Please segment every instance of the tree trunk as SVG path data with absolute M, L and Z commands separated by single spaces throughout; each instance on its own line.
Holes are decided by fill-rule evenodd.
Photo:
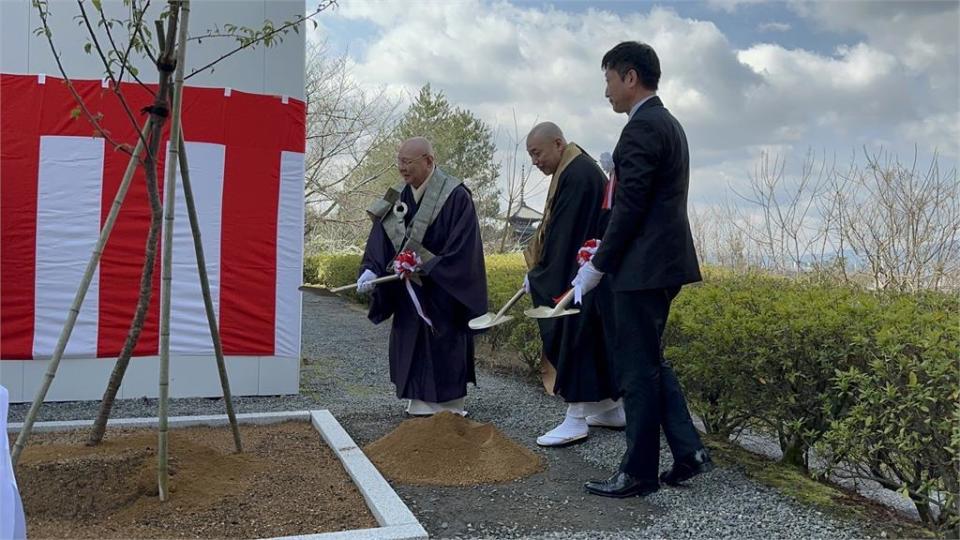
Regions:
M 171 72 L 160 70 L 158 66 L 158 89 L 150 116 L 141 138 L 149 141 L 143 164 L 149 201 L 151 206 L 151 222 L 146 246 L 144 268 L 141 276 L 140 289 L 137 306 L 126 340 L 112 372 L 103 396 L 97 417 L 92 427 L 86 445 L 91 446 L 98 445 L 103 439 L 113 404 L 120 387 L 134 349 L 138 342 L 152 294 L 152 282 L 156 256 L 157 239 L 160 232 L 162 213 L 158 191 L 157 174 L 158 154 L 166 116 L 158 112 L 169 108 L 168 98 L 171 81 Z M 160 58 L 171 58 L 173 54 L 172 43 L 166 44 L 160 32 L 158 37 L 162 54 Z M 176 29 L 176 14 L 174 12 L 169 28 Z
M 807 446 L 794 434 L 784 448 L 782 448 L 783 452 L 781 463 L 791 465 L 799 468 L 805 471 L 807 470 L 806 456 Z
M 98 414 L 87 441 L 87 446 L 96 446 L 102 441 L 113 405 L 135 347 L 138 342 L 152 295 L 152 287 L 157 247 L 161 226 L 162 210 L 159 196 L 156 171 L 157 163 L 156 158 L 162 133 L 163 117 L 152 113 L 147 125 L 151 127 L 148 134 L 144 129 L 150 143 L 143 166 L 145 172 L 147 191 L 151 209 L 151 221 L 146 246 L 144 262 L 140 285 L 140 291 L 134 317 L 124 345 L 112 372 L 99 409 Z M 157 101 L 165 103 L 165 88 L 170 76 L 166 76 L 167 81 L 161 81 Z

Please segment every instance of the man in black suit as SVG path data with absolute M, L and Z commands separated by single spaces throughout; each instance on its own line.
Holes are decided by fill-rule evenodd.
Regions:
M 595 287 L 606 273 L 612 293 L 610 298 L 612 317 L 612 360 L 625 407 L 627 448 L 617 473 L 607 480 L 586 482 L 586 491 L 597 495 L 615 497 L 645 496 L 658 490 L 660 481 L 673 486 L 713 468 L 713 463 L 692 422 L 681 388 L 672 367 L 664 360 L 662 338 L 671 302 L 684 284 L 702 280 L 686 211 L 689 176 L 688 148 L 684 130 L 655 94 L 661 72 L 658 58 L 651 46 L 636 42 L 622 42 L 606 53 L 601 63 L 606 79 L 606 96 L 616 112 L 630 115 L 613 154 L 616 184 L 609 224 L 592 262 L 583 266 L 572 283 L 584 293 Z M 675 461 L 672 469 L 658 477 L 660 426 L 664 431 Z

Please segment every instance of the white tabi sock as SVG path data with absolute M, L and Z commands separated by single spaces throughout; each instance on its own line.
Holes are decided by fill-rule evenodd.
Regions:
M 438 404 L 415 399 L 410 399 L 406 411 L 409 414 L 415 416 L 429 416 L 439 412 Z
M 467 414 L 464 409 L 465 397 L 464 397 L 437 404 L 438 412 L 443 411 L 448 411 L 461 416 L 466 416 Z
M 621 400 L 614 402 L 610 400 L 605 400 L 602 402 L 597 402 L 596 406 L 607 403 L 613 407 L 606 407 L 600 412 L 586 416 L 586 421 L 589 426 L 596 427 L 623 428 L 626 424 L 625 412 Z
M 614 401 L 610 399 L 605 399 L 605 400 L 594 402 L 586 402 L 582 403 L 584 417 L 599 415 L 618 407 L 622 408 L 621 400 Z
M 583 410 L 582 403 L 570 403 L 568 407 L 567 415 L 562 423 L 537 439 L 537 444 L 541 446 L 558 446 L 565 445 L 586 438 L 589 432 L 586 420 L 583 414 Z

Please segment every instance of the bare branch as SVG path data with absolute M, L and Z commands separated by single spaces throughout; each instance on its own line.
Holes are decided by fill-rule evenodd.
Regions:
M 103 63 L 107 73 L 110 79 L 113 92 L 117 97 L 123 108 L 125 113 L 138 134 L 144 145 L 147 146 L 147 142 L 143 135 L 139 130 L 139 124 L 136 118 L 133 114 L 120 88 L 120 81 L 115 77 L 110 63 L 105 56 L 87 15 L 84 5 L 84 0 L 78 0 L 78 4 L 81 14 L 83 20 L 94 45 Z M 99 10 L 102 19 L 103 15 L 102 10 Z
M 309 14 L 288 22 L 281 26 L 255 39 L 243 43 L 239 46 L 207 64 L 202 67 L 192 71 L 189 75 L 185 76 L 185 80 L 214 66 L 218 63 L 238 52 L 267 40 L 291 27 L 295 27 L 305 21 L 311 19 L 325 10 L 336 4 L 337 0 L 321 0 L 316 10 Z
M 91 113 L 83 99 L 78 93 L 72 83 L 63 66 L 60 55 L 52 39 L 52 33 L 47 20 L 48 12 L 46 8 L 46 2 L 38 0 L 33 3 L 38 10 L 42 24 L 42 31 L 46 38 L 56 62 L 59 71 L 63 78 L 67 87 L 77 104 L 82 114 L 90 123 L 94 129 L 96 134 L 102 137 L 115 148 L 120 150 L 127 154 L 133 156 L 132 151 L 128 145 L 119 143 L 112 138 L 107 130 L 101 126 L 97 117 Z

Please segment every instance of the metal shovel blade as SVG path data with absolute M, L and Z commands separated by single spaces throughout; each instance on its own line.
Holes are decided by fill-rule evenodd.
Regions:
M 556 318 L 575 314 L 579 313 L 580 309 L 567 309 L 574 297 L 574 290 L 570 289 L 560 299 L 555 307 L 541 306 L 530 309 L 524 311 L 525 316 L 532 318 L 541 319 Z
M 556 311 L 555 308 L 547 306 L 539 306 L 541 307 L 532 308 L 524 311 L 524 315 L 531 318 L 541 319 L 554 318 L 577 314 L 581 311 L 578 309 L 567 309 Z
M 325 287 L 316 286 L 310 285 L 301 285 L 298 289 L 299 291 L 306 292 L 319 295 L 329 295 L 329 290 Z
M 492 327 L 509 321 L 514 318 L 505 314 L 525 293 L 524 288 L 520 288 L 506 304 L 496 313 L 489 312 L 473 319 L 469 321 L 468 325 L 470 329 L 478 330 Z
M 470 320 L 468 324 L 469 328 L 475 330 L 487 329 L 507 322 L 513 319 L 513 316 L 508 315 L 500 316 L 498 319 L 495 313 L 489 312 L 481 316 Z

